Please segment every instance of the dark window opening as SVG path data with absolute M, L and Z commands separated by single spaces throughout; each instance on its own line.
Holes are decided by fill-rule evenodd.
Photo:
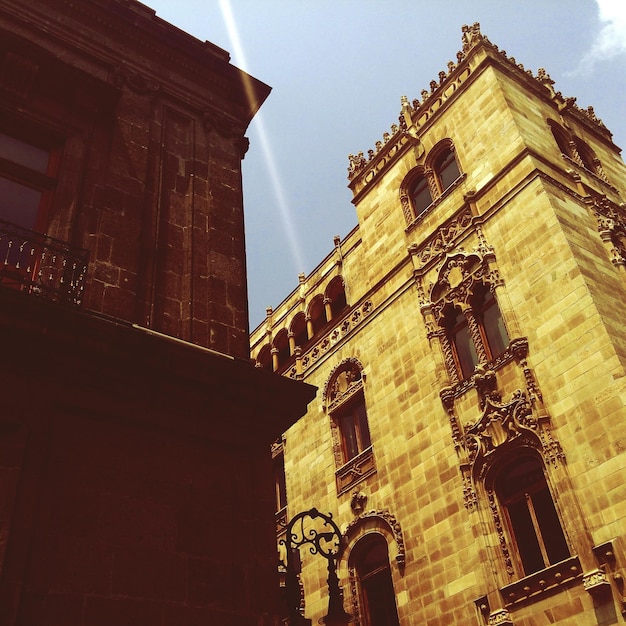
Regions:
M 516 549 L 523 575 L 526 576 L 571 557 L 570 551 L 551 495 L 539 460 L 531 457 L 522 460 L 509 468 L 499 476 L 496 482 L 496 492 L 504 509 L 505 515 Z
M 276 507 L 276 511 L 279 511 L 284 508 L 287 504 L 286 478 L 284 464 L 284 454 L 278 454 L 273 460 L 273 469 L 275 489 Z
M 325 325 L 327 321 L 322 296 L 320 295 L 315 298 L 311 303 L 309 311 L 309 315 L 313 331 L 313 335 L 317 334 Z
M 360 606 L 363 626 L 398 626 L 399 622 L 388 554 L 388 548 L 385 540 L 380 534 L 371 534 L 358 542 L 354 549 L 352 557 L 358 581 Z
M 590 147 L 584 141 L 575 136 L 574 141 L 578 154 L 585 168 L 593 173 L 597 173 L 598 169 L 598 163 L 596 155 Z
M 444 322 L 448 338 L 451 345 L 456 366 L 459 373 L 463 379 L 467 378 L 472 375 L 478 362 L 478 355 L 473 340 L 472 340 L 466 316 L 457 308 L 450 307 L 446 313 Z
M 279 333 L 274 342 L 274 348 L 278 350 L 277 356 L 278 366 L 279 367 L 285 364 L 289 360 L 290 356 L 289 344 L 287 332 L 283 330 Z
M 371 446 L 371 441 L 364 399 L 361 392 L 359 392 L 359 397 L 353 400 L 345 407 L 338 410 L 334 417 L 337 422 L 341 436 L 343 459 L 344 463 L 346 463 Z
M 460 171 L 457 164 L 453 150 L 449 148 L 438 157 L 435 163 L 434 169 L 438 178 L 442 192 L 452 185 L 460 176 Z
M 303 347 L 307 343 L 308 339 L 307 328 L 306 323 L 306 319 L 303 313 L 299 313 L 294 319 L 292 323 L 291 328 L 294 338 L 295 346 Z
M 433 202 L 427 179 L 425 177 L 421 177 L 415 181 L 411 187 L 410 192 L 410 196 L 416 217 L 420 217 Z
M 500 310 L 493 294 L 489 288 L 482 283 L 476 290 L 471 302 L 475 317 L 478 322 L 487 356 L 489 360 L 495 359 L 505 351 L 509 343 L 509 338 Z

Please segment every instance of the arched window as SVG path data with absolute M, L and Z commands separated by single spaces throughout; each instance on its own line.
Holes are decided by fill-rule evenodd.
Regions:
M 452 348 L 456 366 L 459 373 L 462 379 L 468 378 L 473 373 L 475 368 L 479 361 L 475 345 L 471 337 L 467 318 L 458 307 L 449 306 L 444 316 L 444 325 L 448 339 Z
M 546 480 L 541 462 L 534 455 L 520 458 L 499 471 L 495 480 L 495 492 L 504 514 L 504 518 L 515 549 L 520 576 L 527 576 L 570 557 L 570 551 Z
M 510 342 L 507 330 L 491 284 L 484 282 L 485 261 L 476 253 L 461 253 L 449 255 L 440 269 L 438 277 L 431 291 L 432 310 L 438 325 L 446 332 L 440 334 L 445 361 L 452 380 L 454 384 L 470 377 L 479 363 L 486 364 L 500 357 L 507 349 Z
M 275 364 L 275 369 L 276 369 L 284 365 L 289 360 L 290 356 L 289 344 L 287 331 L 283 328 L 277 335 L 274 340 L 273 347 L 274 345 L 276 359 Z
M 347 308 L 347 304 L 345 290 L 342 276 L 336 276 L 329 284 L 326 290 L 326 297 L 330 299 L 330 303 L 332 319 L 336 318 Z
M 460 177 L 460 171 L 455 156 L 453 148 L 450 144 L 447 148 L 439 153 L 434 160 L 432 169 L 436 178 L 440 193 L 446 190 Z
M 424 176 L 420 176 L 412 183 L 409 189 L 409 196 L 415 217 L 420 217 L 432 203 L 433 199 L 430 190 L 427 178 Z
M 303 347 L 307 343 L 308 339 L 306 320 L 304 313 L 300 312 L 293 318 L 290 329 L 293 334 L 295 346 Z
M 270 346 L 271 345 L 267 344 L 262 347 L 257 356 L 256 361 L 257 365 L 265 369 L 273 370 L 271 350 Z
M 573 157 L 573 153 L 572 148 L 570 143 L 570 139 L 566 132 L 557 124 L 551 120 L 548 121 L 554 138 L 562 154 L 571 158 Z
M 333 441 L 333 449 L 337 468 L 336 477 L 338 493 L 342 493 L 357 483 L 365 479 L 376 471 L 366 408 L 361 365 L 356 359 L 346 359 L 333 370 L 324 388 L 325 407 L 329 414 Z
M 576 150 L 584 167 L 588 170 L 594 173 L 598 173 L 599 167 L 599 161 L 593 150 L 592 150 L 588 144 L 578 137 L 574 137 L 573 140 L 576 147 Z
M 309 306 L 308 313 L 311 326 L 311 332 L 309 332 L 309 337 L 311 338 L 321 330 L 327 322 L 325 312 L 324 304 L 322 295 L 319 295 L 314 298 Z
M 389 560 L 387 543 L 383 536 L 377 533 L 369 533 L 359 540 L 352 551 L 350 557 L 350 567 L 354 570 L 358 592 L 358 602 L 362 626 L 398 626 L 399 622 Z
M 509 343 L 509 338 L 497 303 L 491 290 L 484 283 L 480 283 L 474 288 L 474 293 L 470 301 L 473 313 L 477 321 L 481 333 L 481 337 L 486 353 L 488 360 L 493 360 L 502 354 L 506 349 Z
M 344 405 L 333 414 L 340 431 L 343 459 L 344 463 L 348 462 L 352 459 L 371 446 L 371 441 L 364 398 L 362 392 L 352 400 Z

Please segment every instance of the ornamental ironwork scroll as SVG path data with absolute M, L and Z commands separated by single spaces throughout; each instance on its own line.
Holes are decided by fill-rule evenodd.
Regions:
M 287 569 L 286 587 L 290 626 L 307 626 L 312 622 L 301 614 L 300 591 L 298 576 L 300 564 L 299 553 L 300 548 L 306 548 L 311 555 L 319 554 L 327 560 L 329 597 L 328 614 L 319 620 L 328 626 L 344 626 L 351 620 L 351 616 L 344 611 L 343 598 L 336 571 L 337 560 L 343 548 L 343 538 L 340 530 L 332 518 L 332 514 L 324 514 L 313 508 L 294 516 L 287 525 L 286 536 L 280 543 L 286 547 Z

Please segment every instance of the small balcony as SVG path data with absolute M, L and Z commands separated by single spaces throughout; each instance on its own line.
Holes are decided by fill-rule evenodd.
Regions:
M 89 255 L 87 250 L 69 245 L 68 243 L 18 226 L 0 219 L 0 287 L 18 290 L 53 301 L 80 306 L 82 299 Z

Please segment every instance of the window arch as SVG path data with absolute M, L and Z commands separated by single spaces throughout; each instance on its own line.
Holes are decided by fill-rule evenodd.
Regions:
M 342 493 L 357 483 L 374 473 L 375 469 L 363 384 L 364 378 L 361 365 L 356 359 L 346 359 L 333 370 L 324 388 L 325 407 L 330 417 L 333 448 L 337 470 L 336 477 L 338 493 Z
M 463 379 L 467 378 L 472 375 L 479 360 L 475 345 L 472 339 L 467 318 L 458 306 L 448 305 L 445 310 L 443 320 L 443 324 L 453 355 L 456 369 Z
M 573 159 L 573 152 L 570 138 L 564 129 L 560 127 L 557 123 L 552 120 L 547 120 L 553 136 L 562 154 Z
M 387 541 L 380 533 L 370 532 L 362 537 L 355 545 L 350 555 L 349 568 L 355 585 L 359 612 L 359 620 L 360 626 L 398 626 L 399 622 L 389 558 Z
M 256 361 L 256 366 L 264 369 L 273 370 L 271 348 L 269 344 L 265 344 L 260 350 L 257 356 Z
M 456 253 L 447 257 L 439 272 L 437 281 L 431 291 L 432 309 L 437 323 L 442 330 L 440 334 L 445 360 L 453 382 L 459 382 L 470 377 L 479 363 L 485 364 L 497 358 L 505 352 L 509 344 L 510 340 L 494 291 L 495 287 L 484 278 L 486 271 L 485 261 L 477 254 Z
M 340 315 L 347 307 L 347 303 L 343 277 L 341 276 L 337 276 L 331 280 L 326 289 L 325 294 L 326 298 L 330 300 L 331 319 L 334 319 Z
M 308 309 L 308 316 L 310 325 L 309 338 L 311 338 L 321 330 L 327 322 L 326 317 L 323 296 L 320 294 L 315 297 L 311 302 Z
M 289 347 L 288 334 L 286 329 L 282 329 L 276 336 L 273 343 L 273 353 L 275 358 L 274 365 L 275 370 L 286 364 L 290 357 L 290 351 Z
M 594 173 L 599 173 L 599 160 L 594 152 L 588 144 L 578 137 L 574 136 L 573 141 L 583 166 L 588 170 Z
M 492 291 L 485 283 L 481 282 L 475 286 L 470 301 L 472 313 L 477 322 L 480 335 L 486 354 L 487 360 L 493 360 L 502 354 L 506 349 L 509 343 L 509 337 L 500 310 Z
M 433 148 L 425 160 L 425 165 L 414 168 L 406 177 L 401 186 L 400 193 L 400 198 L 406 221 L 410 223 L 426 214 L 431 206 L 461 177 L 461 171 L 457 160 L 453 142 L 449 139 L 444 139 Z
M 412 182 L 409 188 L 409 198 L 413 209 L 413 213 L 416 218 L 418 218 L 424 214 L 433 201 L 428 180 L 424 174 L 421 174 Z
M 442 148 L 435 147 L 431 166 L 434 175 L 438 190 L 440 194 L 450 187 L 461 175 L 459 167 L 456 159 L 454 147 L 450 140 L 444 140 Z
M 520 577 L 528 576 L 549 566 L 568 559 L 571 554 L 545 475 L 543 465 L 537 455 L 526 452 L 513 460 L 492 471 L 492 493 L 495 493 L 514 552 L 516 569 Z
M 290 330 L 293 336 L 294 344 L 297 347 L 303 347 L 308 341 L 308 335 L 307 330 L 306 317 L 303 312 L 300 312 L 295 315 L 291 323 Z

